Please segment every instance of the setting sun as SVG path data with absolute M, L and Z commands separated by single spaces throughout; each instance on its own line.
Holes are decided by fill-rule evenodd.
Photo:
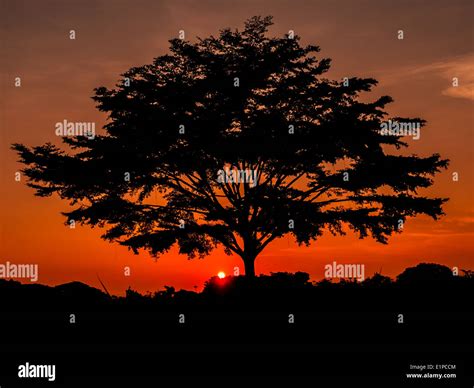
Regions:
M 223 271 L 219 271 L 221 272 L 218 272 L 217 276 L 221 279 L 225 278 L 226 275 L 225 274 Z

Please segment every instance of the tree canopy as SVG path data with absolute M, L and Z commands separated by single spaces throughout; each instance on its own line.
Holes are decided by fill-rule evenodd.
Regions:
M 345 234 L 347 225 L 362 238 L 369 236 L 384 244 L 393 232 L 400 232 L 407 217 L 425 214 L 435 219 L 441 216 L 444 199 L 421 196 L 417 190 L 432 186 L 434 174 L 447 167 L 448 161 L 435 154 L 426 157 L 402 155 L 399 150 L 409 145 L 401 136 L 381 134 L 381 125 L 388 120 L 426 123 L 418 118 L 389 117 L 383 108 L 393 100 L 386 95 L 371 102 L 361 102 L 361 92 L 370 92 L 377 83 L 375 79 L 354 77 L 346 80 L 330 80 L 324 77 L 330 66 L 330 59 L 319 57 L 319 47 L 311 45 L 303 47 L 298 36 L 268 37 L 267 31 L 272 22 L 271 17 L 254 17 L 246 21 L 243 31 L 224 29 L 219 34 L 192 42 L 179 39 L 170 40 L 170 54 L 159 56 L 150 64 L 129 69 L 114 88 L 98 87 L 93 97 L 99 110 L 109 115 L 103 133 L 93 137 L 79 136 L 62 138 L 69 151 L 49 143 L 33 147 L 14 143 L 30 185 L 41 196 L 59 195 L 75 208 L 65 213 L 67 220 L 106 228 L 103 237 L 137 251 L 142 248 L 156 255 L 164 254 L 176 243 L 181 254 L 203 257 L 220 244 L 227 253 L 242 256 L 247 276 L 254 276 L 254 260 L 271 241 L 290 233 L 299 244 L 310 244 L 326 230 L 334 234 Z M 234 177 L 250 179 L 217 179 L 223 170 L 226 178 L 236 171 Z

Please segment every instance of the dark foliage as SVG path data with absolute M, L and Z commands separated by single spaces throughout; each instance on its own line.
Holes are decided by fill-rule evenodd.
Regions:
M 380 124 L 389 118 L 383 108 L 393 100 L 386 95 L 366 104 L 359 99 L 361 93 L 370 91 L 378 83 L 374 79 L 350 78 L 348 84 L 323 77 L 330 67 L 330 60 L 319 56 L 319 46 L 301 46 L 299 37 L 268 38 L 266 34 L 272 18 L 252 17 L 242 31 L 222 30 L 217 37 L 211 36 L 193 43 L 177 39 L 170 40 L 170 53 L 156 58 L 151 64 L 133 68 L 123 74 L 125 80 L 112 89 L 97 87 L 94 98 L 99 110 L 109 115 L 105 133 L 92 139 L 84 137 L 64 138 L 64 143 L 72 149 L 69 153 L 50 143 L 30 148 L 21 144 L 12 145 L 25 167 L 22 171 L 39 197 L 56 193 L 76 208 L 64 213 L 69 221 L 107 228 L 103 238 L 123 244 L 136 252 L 143 248 L 155 255 L 165 253 L 176 243 L 182 255 L 203 257 L 221 243 L 227 254 L 235 253 L 244 259 L 246 275 L 255 276 L 254 260 L 270 242 L 289 233 L 301 244 L 310 244 L 326 230 L 334 234 L 344 234 L 347 226 L 363 238 L 370 236 L 382 243 L 409 217 L 424 213 L 436 219 L 442 214 L 443 198 L 426 198 L 417 191 L 432 185 L 432 177 L 449 163 L 437 154 L 425 157 L 389 154 L 408 145 L 398 136 L 381 136 Z M 256 173 L 256 182 L 218 182 L 218 171 L 227 166 Z M 397 120 L 424 121 L 420 119 L 391 118 Z
M 466 303 L 466 296 L 472 294 L 474 287 L 474 278 L 469 276 L 454 276 L 449 268 L 441 265 L 424 263 L 412 268 L 407 269 L 394 280 L 376 273 L 362 282 L 348 281 L 333 282 L 326 280 L 315 283 L 311 282 L 307 273 L 276 273 L 251 278 L 240 276 L 221 279 L 215 276 L 205 283 L 204 288 L 200 293 L 184 290 L 177 291 L 172 287 L 166 286 L 164 290 L 143 295 L 131 289 L 127 289 L 125 297 L 109 296 L 99 290 L 78 282 L 70 283 L 54 287 L 39 285 L 25 285 L 15 281 L 0 280 L 0 306 L 4 311 L 23 310 L 55 311 L 59 310 L 164 312 L 171 311 L 281 311 L 286 309 L 308 311 L 389 311 L 399 309 L 406 311 L 421 311 L 426 310 L 455 311 L 473 310 Z

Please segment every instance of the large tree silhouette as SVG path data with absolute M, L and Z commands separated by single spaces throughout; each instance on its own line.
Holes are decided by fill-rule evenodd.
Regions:
M 164 253 L 177 243 L 181 254 L 203 257 L 221 243 L 227 254 L 235 253 L 243 259 L 246 276 L 255 276 L 254 261 L 263 249 L 274 240 L 289 233 L 301 244 L 310 244 L 326 230 L 334 234 L 344 234 L 349 227 L 362 237 L 371 236 L 383 244 L 393 232 L 399 232 L 407 217 L 425 213 L 435 219 L 441 215 L 444 199 L 420 196 L 416 190 L 432 185 L 432 176 L 448 165 L 438 154 L 422 157 L 387 153 L 407 146 L 400 136 L 384 136 L 379 129 L 388 116 L 382 109 L 392 98 L 383 96 L 370 103 L 360 102 L 359 93 L 369 91 L 377 82 L 373 79 L 350 78 L 344 82 L 323 78 L 331 60 L 317 57 L 318 46 L 301 47 L 299 37 L 267 38 L 267 28 L 272 24 L 271 17 L 253 17 L 246 22 L 243 31 L 222 30 L 217 37 L 211 36 L 193 43 L 178 39 L 170 40 L 170 54 L 157 57 L 151 64 L 129 69 L 114 89 L 97 88 L 93 98 L 109 118 L 104 134 L 94 137 L 64 137 L 63 142 L 71 149 L 69 153 L 50 143 L 30 148 L 20 144 L 13 145 L 26 167 L 22 170 L 39 197 L 56 193 L 76 207 L 65 214 L 70 221 L 108 228 L 103 237 L 138 251 L 141 247 L 156 255 Z M 256 173 L 256 179 L 236 182 L 221 173 L 225 168 Z M 400 122 L 409 119 L 391 118 Z

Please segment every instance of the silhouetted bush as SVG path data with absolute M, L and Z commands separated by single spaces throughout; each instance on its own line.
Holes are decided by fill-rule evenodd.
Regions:
M 404 311 L 439 310 L 464 310 L 468 307 L 463 300 L 474 291 L 474 279 L 473 272 L 469 270 L 461 270 L 462 275 L 455 277 L 449 268 L 438 264 L 423 263 L 407 269 L 394 280 L 377 273 L 362 282 L 344 279 L 334 282 L 324 279 L 318 282 L 311 282 L 308 274 L 303 272 L 291 273 L 281 272 L 250 278 L 239 276 L 235 277 L 229 276 L 222 279 L 215 277 L 209 279 L 200 293 L 184 290 L 176 291 L 174 287 L 168 286 L 154 293 L 142 294 L 128 287 L 124 297 L 110 296 L 99 290 L 79 282 L 74 282 L 52 287 L 36 284 L 24 284 L 11 280 L 0 280 L 0 306 L 3 311 L 14 310 L 62 310 L 81 309 L 89 311 L 100 310 L 130 311 L 221 310 L 271 310 L 278 311 L 296 308 L 313 311 L 364 310 L 377 311 L 403 308 Z

